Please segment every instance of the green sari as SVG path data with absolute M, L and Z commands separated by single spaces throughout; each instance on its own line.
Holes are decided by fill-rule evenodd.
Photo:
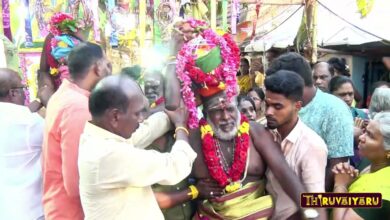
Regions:
M 377 193 L 377 192 L 382 194 L 382 208 L 376 209 L 369 209 L 357 208 L 353 210 L 362 218 L 366 220 L 386 219 L 390 219 L 390 167 L 386 167 L 379 170 L 374 173 L 365 173 L 360 175 L 357 180 L 352 183 L 349 188 L 349 193 Z

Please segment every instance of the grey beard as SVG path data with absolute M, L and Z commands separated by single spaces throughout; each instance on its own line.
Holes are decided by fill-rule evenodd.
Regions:
M 208 123 L 211 127 L 215 136 L 219 139 L 225 141 L 229 141 L 235 138 L 238 132 L 238 127 L 240 126 L 241 116 L 239 112 L 238 111 L 238 116 L 235 123 L 236 125 L 232 131 L 226 132 L 222 131 L 219 127 L 212 123 L 210 119 L 207 116 L 207 121 Z

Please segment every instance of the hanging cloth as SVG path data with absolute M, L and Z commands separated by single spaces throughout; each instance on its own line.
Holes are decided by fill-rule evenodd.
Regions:
M 9 0 L 2 0 L 2 8 L 3 30 L 4 34 L 12 43 L 11 21 L 10 23 L 10 9 Z

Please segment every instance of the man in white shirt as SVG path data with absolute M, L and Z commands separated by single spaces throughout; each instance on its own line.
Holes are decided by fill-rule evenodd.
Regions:
M 24 220 L 29 219 L 35 220 L 39 219 L 43 219 L 42 196 L 42 184 L 41 161 L 40 162 L 44 120 L 36 113 L 32 113 L 28 107 L 24 106 L 26 86 L 22 84 L 21 79 L 17 73 L 9 69 L 0 68 L 0 172 L 1 176 L 0 181 L 0 219 Z
M 144 106 L 144 97 L 140 88 L 136 83 L 127 77 L 118 75 L 108 77 L 99 82 L 91 94 L 89 102 L 89 109 L 92 115 L 92 121 L 86 124 L 80 142 L 78 163 L 79 167 L 81 200 L 86 220 L 95 219 L 151 219 L 155 220 L 164 219 L 153 193 L 151 186 L 156 183 L 170 185 L 176 184 L 190 174 L 193 162 L 197 154 L 192 150 L 188 143 L 188 132 L 186 128 L 186 111 L 182 108 L 174 112 L 165 111 L 175 126 L 176 141 L 170 153 L 162 153 L 152 150 L 142 150 L 143 146 L 135 146 L 132 140 L 134 131 L 138 128 Z
M 281 144 L 281 149 L 286 159 L 286 161 L 292 170 L 300 179 L 305 186 L 308 192 L 325 192 L 325 173 L 327 161 L 327 147 L 323 139 L 302 122 L 298 117 L 298 113 L 302 105 L 302 99 L 304 84 L 303 80 L 299 75 L 294 72 L 285 70 L 280 70 L 265 79 L 266 97 L 265 95 L 266 109 L 265 113 L 267 120 L 267 127 L 271 129 L 276 129 L 276 137 Z M 292 219 L 299 219 L 299 208 L 294 203 L 283 189 L 273 173 L 267 170 L 267 189 L 274 199 L 275 206 L 275 210 L 271 219 L 275 220 Z M 326 214 L 324 210 L 320 210 L 321 219 L 326 219 Z

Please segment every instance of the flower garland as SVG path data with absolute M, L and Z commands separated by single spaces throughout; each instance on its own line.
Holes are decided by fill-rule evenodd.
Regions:
M 150 106 L 150 108 L 154 108 L 163 103 L 164 101 L 165 103 L 165 99 L 163 96 L 159 98 L 154 101 Z
M 205 160 L 206 165 L 210 174 L 213 179 L 215 179 L 220 186 L 225 187 L 225 191 L 229 193 L 238 190 L 241 186 L 240 179 L 246 167 L 247 156 L 248 152 L 250 135 L 249 134 L 249 127 L 248 119 L 243 115 L 241 115 L 241 122 L 238 133 L 235 139 L 235 143 L 236 143 L 233 161 L 231 166 L 227 172 L 225 172 L 221 164 L 221 158 L 218 157 L 217 150 L 217 144 L 214 138 L 214 134 L 211 127 L 206 120 L 202 118 L 199 123 L 201 127 L 200 127 L 202 143 L 202 150 Z
M 59 35 L 65 31 L 77 32 L 78 26 L 77 22 L 70 14 L 59 12 L 52 16 L 52 17 L 49 22 L 49 31 L 54 35 Z
M 235 43 L 228 34 L 220 36 L 211 29 L 205 29 L 207 24 L 205 22 L 191 19 L 192 20 L 187 21 L 196 32 L 199 31 L 199 37 L 203 38 L 208 43 L 213 46 L 218 46 L 221 50 L 222 63 L 210 73 L 204 73 L 200 68 L 196 66 L 195 61 L 196 55 L 192 54 L 196 49 L 197 45 L 191 44 L 191 41 L 186 43 L 181 49 L 177 57 L 176 73 L 182 84 L 181 92 L 185 103 L 189 112 L 188 125 L 191 128 L 197 128 L 199 123 L 196 106 L 195 96 L 192 90 L 192 81 L 200 87 L 208 88 L 209 87 L 218 87 L 223 91 L 226 87 L 226 92 L 228 100 L 237 94 L 236 79 L 236 75 L 239 65 L 239 49 Z
M 73 48 L 77 46 L 82 41 L 73 36 L 68 34 L 63 34 L 59 36 L 54 36 L 51 40 L 51 52 L 50 52 L 52 56 L 55 60 L 56 62 L 54 64 L 50 65 L 50 73 L 54 78 L 54 82 L 57 89 L 61 83 L 62 83 L 63 79 L 69 79 L 70 77 L 69 68 L 68 70 L 67 62 L 68 56 Z

